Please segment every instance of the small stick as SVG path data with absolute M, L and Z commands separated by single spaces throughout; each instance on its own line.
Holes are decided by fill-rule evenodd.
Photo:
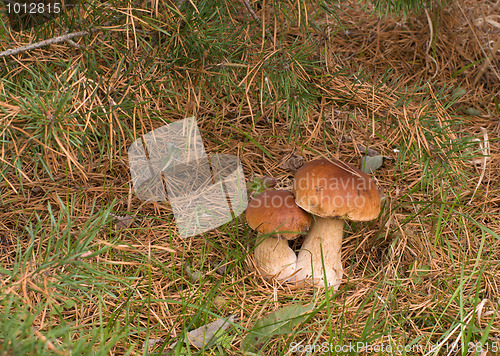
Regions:
M 69 45 L 76 48 L 81 48 L 84 47 L 78 44 L 72 40 L 70 39 L 66 39 L 65 42 Z
M 482 161 L 482 167 L 480 176 L 474 191 L 471 198 L 469 202 L 469 205 L 473 200 L 475 195 L 485 175 L 486 167 L 488 159 L 490 155 L 490 148 L 488 135 L 486 129 L 482 127 L 480 127 L 481 132 L 482 130 L 483 136 L 483 141 L 480 145 L 483 154 Z
M 425 13 L 427 18 L 428 24 L 430 30 L 429 41 L 427 45 L 426 54 L 434 63 L 436 65 L 436 69 L 434 74 L 431 79 L 433 79 L 438 73 L 439 69 L 439 65 L 435 59 L 429 54 L 433 41 L 434 36 L 434 32 L 431 18 L 427 9 L 425 9 Z
M 257 15 L 251 6 L 251 5 L 249 2 L 249 0 L 242 0 L 245 6 L 252 16 L 258 23 L 262 25 L 262 21 L 261 20 Z M 275 44 L 274 37 L 271 35 L 267 29 L 265 29 L 266 36 L 270 39 L 273 44 L 274 46 Z
M 90 34 L 99 30 L 100 29 L 94 28 L 87 31 L 82 31 L 70 33 L 65 35 L 56 37 L 28 45 L 16 48 L 5 50 L 7 51 L 0 52 L 0 58 L 17 54 L 53 44 L 69 40 L 73 38 L 80 37 Z

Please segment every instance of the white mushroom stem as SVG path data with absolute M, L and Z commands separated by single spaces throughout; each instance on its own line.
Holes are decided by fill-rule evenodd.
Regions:
M 285 280 L 289 281 L 289 277 L 295 272 L 297 256 L 295 252 L 290 248 L 286 239 L 277 237 L 268 237 L 258 243 L 254 250 L 256 265 L 260 273 L 266 278 L 274 277 L 278 280 Z
M 309 280 L 310 283 L 314 277 L 314 284 L 320 287 L 324 287 L 325 285 L 332 286 L 337 289 L 341 282 L 343 271 L 341 259 L 341 250 L 343 234 L 344 220 L 338 219 L 327 219 L 316 216 L 301 248 L 298 255 L 296 281 L 302 281 Z M 325 276 L 327 280 L 325 284 Z

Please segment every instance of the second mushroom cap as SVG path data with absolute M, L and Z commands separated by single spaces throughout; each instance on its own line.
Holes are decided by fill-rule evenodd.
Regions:
M 311 224 L 312 219 L 310 215 L 299 207 L 295 202 L 293 194 L 289 191 L 279 190 L 275 191 L 271 190 L 262 193 L 253 198 L 248 205 L 246 212 L 246 220 L 250 227 L 262 234 L 276 234 L 283 238 L 290 240 L 296 238 L 299 234 L 307 231 Z

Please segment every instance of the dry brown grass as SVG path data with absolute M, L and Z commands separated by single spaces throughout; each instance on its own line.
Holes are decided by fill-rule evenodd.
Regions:
M 462 0 L 446 8 L 408 18 L 381 19 L 362 11 L 359 5 L 351 4 L 338 14 L 347 31 L 340 30 L 334 20 L 314 10 L 308 12 L 321 28 L 313 37 L 311 59 L 324 61 L 312 71 L 291 60 L 289 69 L 314 87 L 317 103 L 304 115 L 299 135 L 288 139 L 294 125 L 281 110 L 287 102 L 276 99 L 279 83 L 268 80 L 262 68 L 264 61 L 287 55 L 287 44 L 306 40 L 299 28 L 281 23 L 270 5 L 255 12 L 271 29 L 276 45 L 263 35 L 239 2 L 227 2 L 242 8 L 230 20 L 239 42 L 251 44 L 251 50 L 243 52 L 239 63 L 218 63 L 202 56 L 166 71 L 163 55 L 147 48 L 137 37 L 154 36 L 151 27 L 121 8 L 128 25 L 111 27 L 79 40 L 90 52 L 119 46 L 125 62 L 120 66 L 107 49 L 98 55 L 97 67 L 87 68 L 88 52 L 62 43 L 4 59 L 10 80 L 24 79 L 22 71 L 58 61 L 72 64 L 59 73 L 55 67 L 48 98 L 70 89 L 73 95 L 67 106 L 68 119 L 52 121 L 49 101 L 44 132 L 37 137 L 27 123 L 28 111 L 21 95 L 5 82 L 0 84 L 2 130 L 0 232 L 0 268 L 10 271 L 22 265 L 19 275 L 0 277 L 2 301 L 14 296 L 36 313 L 32 322 L 36 338 L 52 353 L 69 355 L 61 339 L 43 337 L 63 321 L 79 330 L 91 330 L 115 313 L 114 321 L 119 327 L 130 323 L 130 333 L 110 349 L 109 354 L 140 353 L 147 327 L 153 331 L 149 337 L 175 340 L 198 310 L 191 305 L 203 306 L 220 315 L 237 314 L 243 328 L 250 328 L 258 316 L 293 302 L 307 303 L 314 298 L 323 306 L 294 340 L 306 343 L 338 342 L 341 334 L 346 343 L 360 338 L 367 323 L 373 323 L 373 344 L 406 343 L 421 337 L 417 344 L 436 343 L 461 320 L 468 323 L 474 310 L 476 328 L 483 331 L 493 317 L 488 342 L 496 342 L 500 336 L 500 317 L 492 314 L 500 298 L 500 240 L 477 227 L 471 219 L 500 235 L 499 140 L 498 94 L 500 87 L 499 52 L 492 54 L 500 29 L 482 18 L 495 19 L 500 3 L 488 0 L 474 1 Z M 326 296 L 324 292 L 267 282 L 252 272 L 252 259 L 247 255 L 252 237 L 241 218 L 228 226 L 184 241 L 178 237 L 169 203 L 140 202 L 131 192 L 126 151 L 132 140 L 161 125 L 196 115 L 207 151 L 238 155 L 247 177 L 268 176 L 277 178 L 281 187 L 288 188 L 294 173 L 280 166 L 293 152 L 309 160 L 319 156 L 336 157 L 358 166 L 361 155 L 358 145 L 369 146 L 389 158 L 375 176 L 386 193 L 385 207 L 378 221 L 347 226 L 343 252 L 347 280 L 339 294 Z M 132 214 L 135 220 L 129 229 L 116 230 L 109 216 L 84 248 L 94 254 L 79 259 L 107 273 L 79 281 L 89 292 L 82 296 L 86 303 L 64 304 L 72 295 L 60 293 L 58 276 L 74 273 L 81 266 L 72 262 L 37 270 L 48 247 L 43 240 L 49 235 L 79 242 L 98 210 L 110 206 L 112 214 Z M 491 155 L 485 166 L 470 164 L 465 147 L 455 151 L 452 144 L 465 137 L 482 137 L 481 127 L 488 133 Z M 88 136 L 108 129 L 99 148 L 99 138 L 82 139 L 82 145 L 71 143 L 71 132 L 83 130 L 82 117 Z M 185 261 L 204 272 L 203 283 L 190 283 L 185 276 Z M 36 37 L 10 33 L 11 43 L 0 42 L 0 50 L 28 43 Z M 37 165 L 38 158 L 22 154 L 31 150 L 36 144 L 53 177 Z M 218 87 L 210 81 L 222 73 L 241 87 Z M 444 106 L 453 88 L 463 88 L 463 94 L 451 107 Z M 19 262 L 19 250 L 26 250 L 31 242 L 36 246 L 29 261 Z M 37 213 L 43 227 L 31 240 L 27 228 L 36 222 Z M 267 355 L 281 354 L 285 348 L 278 340 L 268 348 Z M 242 337 L 238 333 L 227 353 L 238 354 Z M 51 225 L 49 209 L 62 216 L 60 223 Z M 406 146 L 414 149 L 401 157 L 393 150 Z M 478 318 L 475 309 L 480 300 L 487 300 Z M 460 328 L 449 335 L 450 346 L 459 336 Z M 430 171 L 441 166 L 452 178 Z M 154 16 L 156 1 L 143 8 Z M 53 314 L 54 305 L 63 306 L 61 315 Z M 410 93 L 403 106 L 400 99 L 403 92 Z M 478 110 L 475 116 L 466 113 L 470 108 Z M 176 48 L 174 41 L 162 50 Z M 24 158 L 19 164 L 13 162 L 16 156 Z M 72 216 L 63 217 L 68 206 Z M 166 24 L 171 13 L 163 13 Z M 78 332 L 70 333 L 76 343 Z M 447 126 L 453 119 L 459 126 Z M 470 146 L 479 150 L 478 141 Z M 78 293 L 77 286 L 68 289 Z

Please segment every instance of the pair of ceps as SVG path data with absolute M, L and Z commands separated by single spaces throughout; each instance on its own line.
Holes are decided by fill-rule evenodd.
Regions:
M 341 255 L 344 221 L 348 219 L 354 221 L 367 221 L 375 219 L 380 214 L 381 192 L 374 180 L 358 169 L 344 162 L 322 158 L 308 162 L 297 171 L 294 180 L 292 192 L 283 190 L 267 191 L 260 194 L 251 200 L 246 210 L 247 223 L 251 228 L 264 235 L 264 239 L 259 240 L 254 250 L 256 266 L 264 277 L 271 277 L 289 282 L 299 282 L 312 283 L 320 287 L 330 286 L 337 289 L 341 282 L 343 274 Z M 303 234 L 307 234 L 298 255 L 289 246 L 287 242 Z

